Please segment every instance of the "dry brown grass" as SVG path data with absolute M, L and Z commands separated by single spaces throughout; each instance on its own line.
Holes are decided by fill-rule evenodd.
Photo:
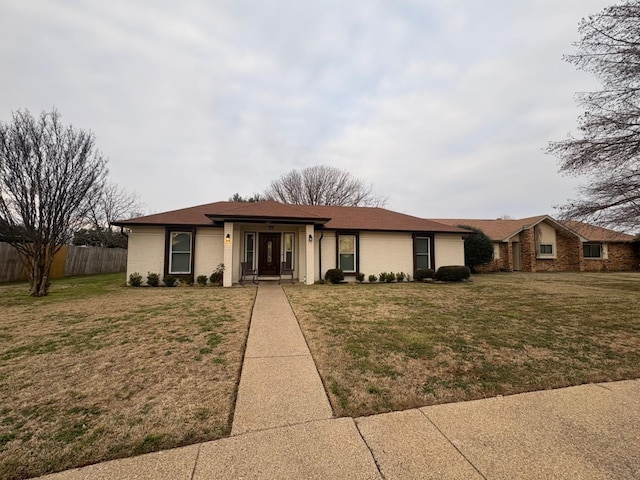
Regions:
M 581 274 L 564 273 L 560 274 L 502 274 L 474 276 L 472 283 L 452 284 L 392 284 L 286 287 L 286 291 L 302 327 L 337 415 L 359 416 L 426 405 L 553 388 L 590 382 L 610 381 L 640 377 L 640 273 Z
M 256 288 L 222 289 L 209 287 L 165 288 L 124 288 L 124 274 L 58 281 L 53 285 L 50 297 L 32 300 L 21 285 L 0 285 L 0 384 L 0 478 L 17 479 L 124 456 L 214 439 L 228 435 L 249 321 Z

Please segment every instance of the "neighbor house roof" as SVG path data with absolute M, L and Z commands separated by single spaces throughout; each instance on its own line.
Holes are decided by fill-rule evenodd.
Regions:
M 435 219 L 439 222 L 454 226 L 464 225 L 476 228 L 481 230 L 492 240 L 497 242 L 506 241 L 524 229 L 532 227 L 545 220 L 573 233 L 579 237 L 584 241 L 603 242 L 630 242 L 634 240 L 634 236 L 576 221 L 561 221 L 555 220 L 547 215 L 541 215 L 520 219 Z
M 505 241 L 525 229 L 537 224 L 546 218 L 546 214 L 538 216 L 521 219 L 434 219 L 435 221 L 455 226 L 463 225 L 479 229 L 493 241 Z
M 593 242 L 633 242 L 636 238 L 632 235 L 627 234 L 585 223 L 577 221 L 563 220 L 559 222 L 561 223 L 582 236 Z
M 254 203 L 232 202 L 218 202 L 115 222 L 117 226 L 156 225 L 160 226 L 168 225 L 211 226 L 226 221 L 264 221 L 290 223 L 295 222 L 322 225 L 328 229 L 347 230 L 394 231 L 405 231 L 449 233 L 468 233 L 468 231 L 453 226 L 376 207 L 349 207 L 292 205 L 271 201 L 264 201 Z

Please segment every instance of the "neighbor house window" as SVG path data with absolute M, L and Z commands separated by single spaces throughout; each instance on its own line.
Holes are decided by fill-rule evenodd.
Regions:
M 290 269 L 294 269 L 294 233 L 284 233 L 284 259 L 286 266 Z
M 193 236 L 192 232 L 170 232 L 170 239 L 169 264 L 169 274 L 191 274 L 192 256 L 192 240 Z
M 602 244 L 583 244 L 583 254 L 584 258 L 602 258 Z
M 357 270 L 357 236 L 354 234 L 343 234 L 338 236 L 338 268 L 347 273 L 355 273 Z
M 414 247 L 415 257 L 414 261 L 415 265 L 415 269 L 427 269 L 432 268 L 432 250 L 431 252 L 432 237 L 426 236 L 419 236 L 415 235 L 414 238 Z
M 540 255 L 553 255 L 553 245 L 551 244 L 540 244 Z
M 245 260 L 249 265 L 250 268 L 253 269 L 255 268 L 255 247 L 256 243 L 255 241 L 256 233 L 245 233 Z

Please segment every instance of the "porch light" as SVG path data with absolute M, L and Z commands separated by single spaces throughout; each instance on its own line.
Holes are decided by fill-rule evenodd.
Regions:
M 313 238 L 312 234 L 309 234 L 309 235 L 308 239 L 310 243 L 313 242 Z
M 228 232 L 225 237 L 225 244 L 230 245 L 231 243 L 231 236 Z

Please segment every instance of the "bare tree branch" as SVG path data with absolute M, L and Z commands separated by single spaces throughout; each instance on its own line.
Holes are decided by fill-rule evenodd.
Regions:
M 295 170 L 283 175 L 279 179 L 272 181 L 268 189 L 263 194 L 265 198 L 285 203 L 303 205 L 365 206 L 383 206 L 387 203 L 385 199 L 375 195 L 372 186 L 353 176 L 348 172 L 332 167 L 324 165 L 320 165 L 306 168 L 301 171 Z
M 582 20 L 579 29 L 581 40 L 577 43 L 578 53 L 566 56 L 566 60 L 598 77 L 602 85 L 602 91 L 580 93 L 577 98 L 586 111 L 578 120 L 581 139 L 570 136 L 565 140 L 550 143 L 547 151 L 559 158 L 561 172 L 570 175 L 588 175 L 593 181 L 580 189 L 580 197 L 559 208 L 562 216 L 594 222 L 606 226 L 620 227 L 631 230 L 638 230 L 640 226 L 640 106 L 640 0 L 626 0 L 622 4 L 609 7 L 598 14 Z

